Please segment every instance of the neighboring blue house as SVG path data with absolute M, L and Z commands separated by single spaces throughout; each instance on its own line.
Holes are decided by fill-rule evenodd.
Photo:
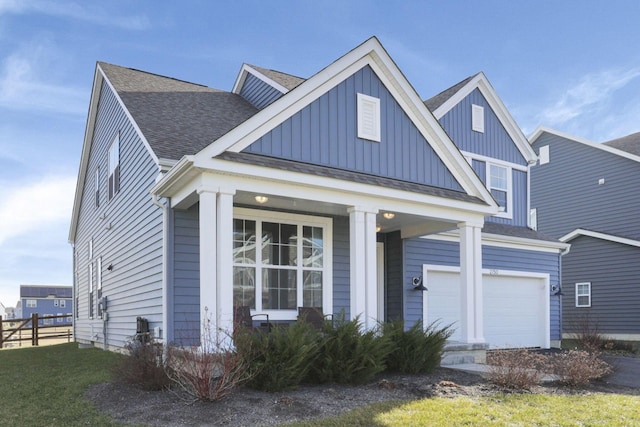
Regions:
M 272 322 L 295 321 L 299 306 L 319 307 L 326 313 L 344 312 L 350 318 L 359 317 L 367 329 L 381 320 L 402 317 L 410 324 L 418 320 L 454 323 L 456 348 L 464 350 L 518 346 L 548 347 L 559 338 L 559 311 L 551 288 L 558 285 L 560 252 L 569 246 L 528 229 L 528 171 L 536 156 L 482 73 L 424 103 L 375 37 L 370 39 L 308 79 L 244 64 L 231 93 L 106 63 L 97 64 L 69 238 L 74 247 L 76 311 L 75 336 L 81 342 L 120 348 L 135 334 L 137 316 L 148 318 L 154 336 L 169 342 L 191 342 L 207 332 L 232 330 L 234 305 L 250 306 L 253 313 L 268 313 Z M 428 291 L 415 289 L 421 278 Z
M 538 128 L 530 139 L 533 147 L 540 155 L 540 165 L 532 169 L 532 208 L 536 211 L 538 229 L 571 244 L 571 251 L 563 256 L 562 287 L 563 337 L 572 338 L 586 326 L 614 340 L 640 342 L 640 197 L 636 190 L 640 184 L 640 133 L 602 143 L 596 143 L 547 128 Z
M 67 316 L 63 318 L 39 320 L 38 325 L 45 325 L 71 324 L 73 316 L 73 300 L 72 296 L 73 288 L 70 286 L 50 286 L 20 285 L 20 302 L 22 309 L 22 318 L 29 318 L 36 312 L 40 318 L 47 316 Z

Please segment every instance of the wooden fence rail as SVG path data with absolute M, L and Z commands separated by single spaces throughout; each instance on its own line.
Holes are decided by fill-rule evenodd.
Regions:
M 50 315 L 39 317 L 37 313 L 33 313 L 30 318 L 14 319 L 4 319 L 0 315 L 0 349 L 7 344 L 18 342 L 19 344 L 23 341 L 31 341 L 31 346 L 38 346 L 40 340 L 47 339 L 56 339 L 67 338 L 68 343 L 72 340 L 71 322 L 68 315 Z M 51 320 L 51 324 L 39 324 L 41 320 L 46 321 Z M 64 323 L 56 323 L 56 319 L 64 319 Z M 67 331 L 60 331 L 57 329 L 67 327 Z

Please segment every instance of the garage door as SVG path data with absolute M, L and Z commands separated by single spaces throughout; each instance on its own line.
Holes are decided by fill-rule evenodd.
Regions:
M 547 278 L 542 274 L 501 271 L 486 271 L 483 275 L 484 335 L 491 348 L 538 347 L 549 347 L 549 303 L 546 288 Z M 459 270 L 447 271 L 425 268 L 425 276 L 428 289 L 424 296 L 426 322 L 439 321 L 442 325 L 453 324 L 456 330 L 451 339 L 460 340 L 459 324 L 460 314 L 460 281 Z

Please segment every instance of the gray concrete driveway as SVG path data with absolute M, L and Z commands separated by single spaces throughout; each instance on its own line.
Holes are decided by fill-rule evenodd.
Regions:
M 613 367 L 614 372 L 605 378 L 604 379 L 606 382 L 618 385 L 636 388 L 640 389 L 640 357 L 635 357 L 613 356 L 607 355 L 602 358 Z

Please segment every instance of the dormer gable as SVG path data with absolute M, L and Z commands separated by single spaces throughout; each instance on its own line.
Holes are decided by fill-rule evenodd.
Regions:
M 447 131 L 460 150 L 524 166 L 535 163 L 537 157 L 521 130 L 484 74 L 481 72 L 464 80 L 424 102 Z
M 232 92 L 243 97 L 256 108 L 261 109 L 267 106 L 284 95 L 304 81 L 304 79 L 289 74 L 244 63 L 242 66 L 235 83 Z

